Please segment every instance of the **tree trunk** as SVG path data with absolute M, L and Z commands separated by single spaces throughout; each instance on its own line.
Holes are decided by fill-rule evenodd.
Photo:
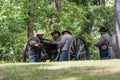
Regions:
M 99 5 L 105 5 L 105 0 L 99 0 Z
M 34 36 L 34 31 L 33 33 L 34 27 L 34 23 L 33 22 L 34 16 L 33 9 L 33 5 L 34 7 L 36 2 L 34 0 L 34 2 L 31 0 L 29 0 L 29 3 L 33 3 L 29 5 L 29 10 L 28 14 L 30 18 L 28 21 L 27 26 L 28 26 L 27 33 L 28 40 L 29 38 Z M 23 50 L 22 58 L 24 63 L 25 61 L 26 63 L 26 56 L 27 56 L 26 52 L 24 52 L 25 47 Z M 27 44 L 26 42 L 24 48 L 26 45 L 27 47 Z
M 113 36 L 113 47 L 115 58 L 120 58 L 120 7 L 119 3 L 120 5 L 120 0 L 115 0 L 115 4 L 114 13 L 114 23 Z
M 95 5 L 98 5 L 98 0 L 93 0 L 93 4 Z
M 33 22 L 34 16 L 34 12 L 33 7 L 34 7 L 36 2 L 33 0 L 29 0 L 29 3 L 31 3 L 29 6 L 29 10 L 28 14 L 30 18 L 29 17 L 28 24 L 28 30 L 27 35 L 28 33 L 28 38 L 35 36 L 34 35 L 34 31 L 33 33 L 34 27 L 34 23 Z
M 56 10 L 60 10 L 60 0 L 54 0 L 54 7 Z
M 32 21 L 29 21 L 28 24 L 28 38 L 35 36 L 34 35 L 33 28 L 34 30 L 34 25 Z
M 30 17 L 31 18 L 28 22 L 28 38 L 35 36 L 34 35 L 34 31 L 33 33 L 34 27 L 33 19 L 34 17 L 34 13 L 33 12 L 29 12 L 28 14 Z
M 82 0 L 83 6 L 87 6 L 88 4 L 88 0 Z
M 48 0 L 48 4 L 51 4 L 51 0 Z
M 92 2 L 96 5 L 105 5 L 105 0 L 95 0 Z
M 102 0 L 102 4 L 105 5 L 105 0 Z

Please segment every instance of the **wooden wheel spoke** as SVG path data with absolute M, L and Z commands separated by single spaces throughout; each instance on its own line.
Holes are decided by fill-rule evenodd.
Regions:
M 80 45 L 80 49 L 79 52 L 80 52 L 84 49 L 85 45 L 84 43 L 81 47 Z
M 76 41 L 74 41 L 73 44 L 73 46 L 72 46 L 75 52 L 76 46 Z
M 78 34 L 79 35 L 74 36 L 71 42 L 70 47 L 68 53 L 70 54 L 68 55 L 72 57 L 72 60 L 77 59 L 78 60 L 85 59 L 89 59 L 89 53 L 86 42 L 82 36 Z M 70 58 L 70 57 L 69 57 L 69 58 Z
M 74 53 L 75 51 L 75 49 L 72 45 L 70 52 Z
M 86 54 L 86 51 L 82 52 L 81 51 L 81 55 Z

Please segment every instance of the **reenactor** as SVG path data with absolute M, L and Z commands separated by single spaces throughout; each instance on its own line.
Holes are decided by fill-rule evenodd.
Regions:
M 101 27 L 98 32 L 100 32 L 101 36 L 99 41 L 97 41 L 94 45 L 99 48 L 100 54 L 100 59 L 110 59 L 112 54 L 112 49 L 111 45 L 112 41 L 111 37 L 108 33 L 106 28 L 105 27 Z

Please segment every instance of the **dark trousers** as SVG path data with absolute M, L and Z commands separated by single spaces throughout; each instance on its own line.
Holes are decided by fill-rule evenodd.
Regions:
M 105 51 L 103 50 L 99 49 L 100 53 L 100 59 L 103 60 L 108 59 L 108 54 L 106 49 Z

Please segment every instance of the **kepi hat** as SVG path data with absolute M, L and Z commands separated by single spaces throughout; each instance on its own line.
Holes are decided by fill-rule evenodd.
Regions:
M 98 32 L 107 32 L 107 29 L 105 27 L 101 27 Z
M 56 30 L 55 30 L 51 33 L 52 37 L 54 33 L 58 33 L 59 37 L 60 36 L 60 32 Z
M 62 32 L 62 36 L 65 32 L 67 32 L 71 35 L 72 35 L 70 31 L 69 30 L 65 30 Z

